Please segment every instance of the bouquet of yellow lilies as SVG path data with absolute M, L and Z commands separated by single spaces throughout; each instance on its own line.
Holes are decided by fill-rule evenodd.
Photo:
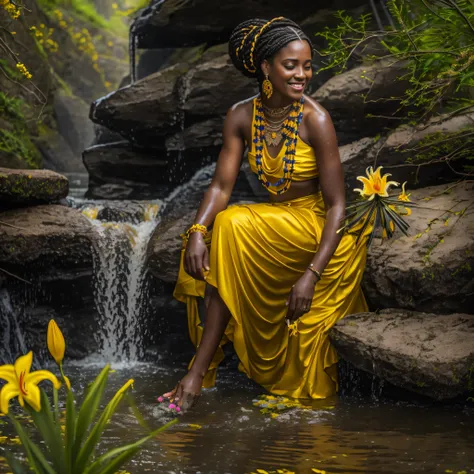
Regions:
M 33 357 L 31 352 L 18 358 L 14 364 L 0 366 L 0 378 L 6 381 L 0 392 L 0 412 L 8 415 L 19 437 L 28 461 L 28 470 L 9 452 L 4 453 L 14 474 L 25 474 L 32 471 L 37 474 L 114 474 L 141 449 L 142 445 L 175 422 L 175 420 L 160 428 L 153 431 L 134 443 L 119 447 L 97 456 L 96 449 L 107 424 L 134 382 L 131 378 L 115 394 L 102 412 L 97 413 L 107 382 L 110 366 L 105 367 L 85 392 L 81 406 L 77 404 L 68 378 L 64 375 L 62 366 L 65 350 L 65 341 L 62 333 L 53 319 L 48 326 L 47 342 L 49 351 L 58 365 L 62 380 L 66 388 L 66 409 L 64 425 L 60 423 L 59 402 L 59 390 L 62 384 L 54 374 L 45 370 L 31 372 L 32 361 Z M 34 442 L 20 423 L 9 411 L 9 401 L 15 397 L 30 416 L 43 441 L 40 446 Z M 46 393 L 37 385 L 44 380 L 52 381 L 54 403 L 51 405 Z M 134 412 L 140 422 L 140 417 L 135 408 Z
M 409 226 L 402 216 L 411 215 L 411 207 L 417 206 L 408 199 L 410 195 L 405 192 L 406 181 L 402 186 L 402 191 L 397 198 L 389 196 L 389 187 L 394 186 L 399 186 L 398 182 L 388 180 L 390 174 L 381 174 L 382 167 L 380 165 L 375 172 L 371 166 L 366 169 L 366 176 L 360 176 L 356 178 L 364 184 L 362 189 L 357 188 L 353 190 L 359 193 L 363 199 L 352 203 L 347 208 L 346 224 L 339 230 L 353 231 L 358 233 L 357 242 L 364 235 L 368 234 L 367 245 L 371 243 L 377 231 L 382 230 L 381 237 L 391 238 L 396 228 L 402 231 L 406 236 Z

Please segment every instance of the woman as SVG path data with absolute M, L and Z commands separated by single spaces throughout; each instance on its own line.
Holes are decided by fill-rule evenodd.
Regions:
M 328 330 L 346 314 L 367 311 L 360 285 L 367 254 L 363 238 L 356 244 L 355 236 L 337 233 L 344 215 L 345 204 L 343 175 L 334 127 L 326 110 L 303 93 L 312 76 L 312 45 L 297 24 L 281 16 L 270 21 L 255 19 L 240 24 L 232 33 L 229 43 L 229 52 L 236 69 L 260 82 L 261 94 L 232 106 L 225 119 L 222 147 L 212 182 L 201 203 L 193 225 L 184 235 L 187 242 L 174 296 L 187 303 L 190 335 L 198 349 L 188 373 L 171 392 L 163 395 L 181 406 L 192 406 L 204 387 L 214 385 L 216 367 L 223 358 L 222 345 L 230 339 L 240 360 L 240 369 L 273 394 L 299 398 L 326 398 L 337 391 L 336 364 L 337 356 L 328 339 Z M 269 193 L 269 203 L 227 206 L 247 146 L 250 166 Z M 206 296 L 207 312 L 204 331 L 199 318 L 197 298 Z M 206 244 L 213 224 L 210 253 Z

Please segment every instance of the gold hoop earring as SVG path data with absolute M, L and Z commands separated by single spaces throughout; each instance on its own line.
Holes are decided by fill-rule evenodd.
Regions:
M 269 78 L 268 74 L 265 74 L 265 79 L 262 84 L 262 88 L 263 92 L 267 98 L 269 100 L 273 93 L 273 86 Z

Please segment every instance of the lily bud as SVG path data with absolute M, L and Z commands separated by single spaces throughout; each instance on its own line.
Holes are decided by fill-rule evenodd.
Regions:
M 50 320 L 48 326 L 47 337 L 47 341 L 48 349 L 54 359 L 58 365 L 61 365 L 65 352 L 65 340 L 63 334 L 54 320 Z

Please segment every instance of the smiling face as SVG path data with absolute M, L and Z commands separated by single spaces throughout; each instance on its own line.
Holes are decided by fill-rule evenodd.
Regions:
M 262 64 L 262 69 L 264 74 L 268 74 L 273 86 L 275 97 L 278 93 L 285 98 L 289 98 L 292 100 L 299 100 L 303 94 L 304 90 L 312 76 L 311 55 L 311 50 L 307 41 L 303 40 L 295 40 L 277 52 L 271 61 L 265 60 Z

